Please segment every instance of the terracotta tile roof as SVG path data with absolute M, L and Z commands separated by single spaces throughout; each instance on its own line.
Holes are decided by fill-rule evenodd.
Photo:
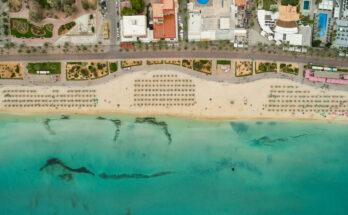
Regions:
M 246 0 L 235 0 L 235 5 L 240 6 L 245 5 L 246 4 Z
M 298 21 L 299 19 L 299 13 L 298 15 L 296 6 L 292 6 L 288 5 L 290 6 L 280 6 L 279 9 L 279 19 L 283 21 Z
M 153 13 L 153 17 L 163 17 L 163 4 L 159 3 L 154 3 L 153 5 L 152 3 Z
M 166 10 L 173 10 L 174 8 L 174 0 L 161 0 L 161 2 L 163 5 L 163 9 Z
M 153 36 L 155 39 L 168 38 L 175 38 L 176 36 L 176 27 L 175 14 L 171 14 L 169 15 L 165 15 L 163 21 L 163 23 L 160 23 L 154 22 L 154 27 Z

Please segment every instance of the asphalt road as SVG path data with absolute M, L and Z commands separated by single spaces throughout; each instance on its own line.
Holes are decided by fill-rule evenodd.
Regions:
M 338 59 L 321 58 L 308 56 L 304 57 L 305 56 L 278 55 L 274 54 L 251 52 L 225 52 L 217 51 L 219 52 L 199 51 L 148 51 L 126 52 L 121 52 L 117 51 L 116 47 L 111 47 L 110 51 L 105 53 L 74 54 L 48 54 L 44 55 L 40 54 L 34 54 L 26 55 L 28 54 L 16 55 L 4 55 L 0 56 L 0 61 L 52 61 L 56 60 L 61 61 L 67 60 L 70 61 L 96 59 L 114 59 L 143 58 L 220 58 L 261 60 L 274 61 L 296 62 L 301 63 L 311 63 L 319 65 L 324 65 L 342 67 L 348 67 L 348 60 L 340 58 Z

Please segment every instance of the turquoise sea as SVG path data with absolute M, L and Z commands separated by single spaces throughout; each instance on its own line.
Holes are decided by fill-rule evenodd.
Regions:
M 149 118 L 137 118 L 133 116 L 107 115 L 103 116 L 55 115 L 22 116 L 0 115 L 0 215 L 67 215 L 72 214 L 85 215 L 225 215 L 292 215 L 296 214 L 315 215 L 348 215 L 348 124 L 337 123 L 254 121 L 200 121 L 188 119 L 163 117 Z

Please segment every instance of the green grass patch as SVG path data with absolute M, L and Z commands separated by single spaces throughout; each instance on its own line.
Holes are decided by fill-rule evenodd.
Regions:
M 82 62 L 67 62 L 67 64 L 73 64 L 82 65 Z
M 348 72 L 348 69 L 337 69 L 338 72 Z
M 28 63 L 26 67 L 28 71 L 28 73 L 33 74 L 37 74 L 37 71 L 49 71 L 51 75 L 52 74 L 60 74 L 61 72 L 61 63 L 59 62 L 43 62 L 41 63 Z
M 217 64 L 224 65 L 231 65 L 231 61 L 229 60 L 217 60 Z
M 109 65 L 110 71 L 111 73 L 116 72 L 118 69 L 118 63 L 116 62 L 112 62 L 110 63 L 109 61 Z

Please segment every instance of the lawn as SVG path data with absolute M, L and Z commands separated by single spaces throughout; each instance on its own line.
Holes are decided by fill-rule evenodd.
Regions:
M 224 65 L 231 65 L 231 61 L 229 60 L 217 60 L 217 64 Z
M 28 73 L 33 74 L 37 74 L 37 71 L 50 71 L 50 74 L 60 74 L 61 72 L 61 63 L 59 62 L 44 62 L 40 63 L 28 63 L 26 67 L 28 71 Z
M 116 72 L 118 69 L 118 63 L 116 62 L 109 62 L 109 66 L 110 70 L 111 73 Z
M 11 18 L 10 22 L 11 24 L 11 35 L 12 35 L 18 38 L 51 38 L 53 34 L 52 33 L 53 28 L 52 24 L 47 24 L 42 27 L 34 25 L 31 23 L 27 21 L 29 20 L 22 18 Z

